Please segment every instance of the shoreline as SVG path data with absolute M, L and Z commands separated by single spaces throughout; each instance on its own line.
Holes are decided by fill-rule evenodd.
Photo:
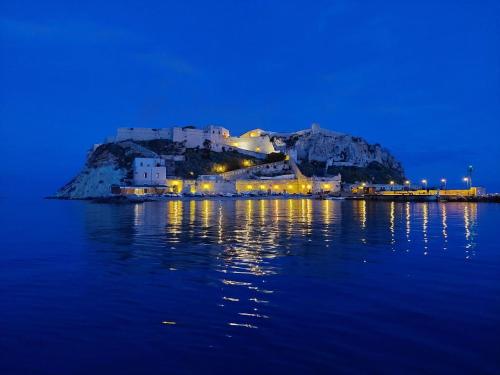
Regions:
M 298 195 L 261 195 L 253 196 L 247 195 L 225 196 L 214 195 L 196 196 L 153 196 L 145 197 L 133 196 L 135 197 L 121 196 L 93 197 L 83 198 L 47 197 L 43 199 L 54 200 L 87 201 L 98 204 L 128 204 L 152 202 L 161 202 L 177 200 L 187 201 L 218 200 L 271 200 L 302 199 L 321 200 L 344 201 L 354 201 L 383 202 L 387 203 L 391 202 L 402 203 L 410 202 L 417 203 L 500 203 L 500 194 L 484 196 L 472 197 L 461 197 L 453 198 L 449 197 L 441 200 L 425 202 L 413 200 L 411 197 L 402 200 L 400 196 L 396 199 L 373 199 L 372 197 L 356 196 L 351 195 L 347 196 L 330 196 Z

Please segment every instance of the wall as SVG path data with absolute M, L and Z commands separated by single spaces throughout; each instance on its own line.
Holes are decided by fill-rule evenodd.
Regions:
M 229 145 L 234 147 L 256 152 L 267 154 L 271 153 L 275 151 L 274 147 L 270 141 L 269 137 L 267 135 L 262 137 L 250 137 L 246 138 L 236 137 L 229 137 L 226 142 Z
M 256 192 L 277 194 L 281 193 L 298 194 L 305 194 L 313 187 L 307 183 L 302 183 L 294 178 L 292 179 L 240 179 L 236 180 L 236 189 L 238 193 L 258 193 Z
M 233 180 L 237 178 L 246 178 L 255 173 L 259 172 L 263 173 L 288 172 L 290 171 L 290 167 L 286 161 L 282 161 L 280 162 L 270 163 L 248 167 L 249 168 L 244 168 L 222 173 L 219 175 L 223 178 L 229 180 Z
M 158 139 L 172 139 L 172 128 L 118 128 L 116 137 L 110 139 L 114 142 L 118 142 L 131 139 L 132 140 L 137 140 L 142 141 Z
M 165 185 L 166 177 L 166 171 L 165 162 L 163 159 L 147 158 L 135 158 L 133 164 L 133 181 L 134 185 Z
M 341 188 L 341 179 L 340 175 L 332 177 L 324 177 L 326 178 L 315 177 L 308 179 L 312 184 L 312 192 L 315 193 L 326 192 L 335 193 L 340 192 Z

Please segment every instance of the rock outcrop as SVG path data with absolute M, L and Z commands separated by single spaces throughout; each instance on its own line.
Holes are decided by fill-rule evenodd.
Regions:
M 313 125 L 312 129 L 286 135 L 279 135 L 275 134 L 271 138 L 278 149 L 291 151 L 295 153 L 299 162 L 324 162 L 331 166 L 346 167 L 366 167 L 373 163 L 378 163 L 385 167 L 398 172 L 402 175 L 405 173 L 401 164 L 389 151 L 378 144 L 370 144 L 360 137 L 329 131 Z
M 135 157 L 147 157 L 156 158 L 166 155 L 184 155 L 186 161 L 171 163 L 168 175 L 175 174 L 182 178 L 193 178 L 197 175 L 211 173 L 211 168 L 216 163 L 228 166 L 228 171 L 243 167 L 242 161 L 251 157 L 233 151 L 219 152 L 196 149 L 186 149 L 184 144 L 165 140 L 143 141 L 132 141 L 127 141 L 107 143 L 99 146 L 89 153 L 83 170 L 56 193 L 55 197 L 63 199 L 84 199 L 110 196 L 112 185 L 130 184 L 133 176 L 132 164 Z M 295 156 L 302 172 L 306 175 L 335 175 L 340 173 L 344 182 L 365 181 L 380 183 L 386 183 L 390 180 L 401 182 L 404 178 L 404 171 L 400 162 L 387 150 L 378 144 L 370 144 L 361 138 L 326 130 L 315 125 L 310 129 L 294 133 L 283 134 L 262 131 L 262 135 L 269 136 L 276 149 Z M 257 164 L 263 161 L 254 160 Z

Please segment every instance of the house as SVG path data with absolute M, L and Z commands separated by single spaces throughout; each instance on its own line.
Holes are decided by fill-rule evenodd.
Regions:
M 139 186 L 145 185 L 150 186 L 162 186 L 166 184 L 166 171 L 165 160 L 158 158 L 135 158 L 133 164 L 133 181 L 134 185 Z

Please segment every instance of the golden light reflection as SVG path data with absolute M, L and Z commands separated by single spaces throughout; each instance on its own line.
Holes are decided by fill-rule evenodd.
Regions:
M 406 202 L 405 210 L 406 228 L 406 234 L 407 242 L 411 242 L 410 236 L 411 230 L 411 206 L 410 202 Z M 409 251 L 409 249 L 406 250 Z
M 423 209 L 422 216 L 423 214 L 422 229 L 423 234 L 424 250 L 424 255 L 428 255 L 428 219 L 429 221 L 428 204 L 424 202 L 422 209 Z
M 441 210 L 441 211 L 442 233 L 445 244 L 444 246 L 444 250 L 447 250 L 448 235 L 447 228 L 448 230 L 447 217 L 447 205 L 445 202 L 444 204 L 440 204 Z
M 360 210 L 361 218 L 361 226 L 364 230 L 366 228 L 367 216 L 366 206 L 366 202 L 365 200 L 361 200 L 360 202 L 360 206 L 361 212 Z
M 393 200 L 390 204 L 390 225 L 391 241 L 391 245 L 394 245 L 395 243 L 395 203 Z

